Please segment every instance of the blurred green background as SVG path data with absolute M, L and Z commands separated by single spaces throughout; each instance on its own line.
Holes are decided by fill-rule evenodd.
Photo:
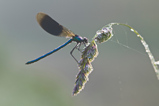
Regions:
M 118 26 L 114 27 L 114 37 L 106 43 L 98 44 L 99 54 L 93 63 L 94 70 L 89 77 L 89 81 L 86 85 L 84 90 L 81 93 L 74 97 L 72 95 L 75 79 L 78 72 L 78 68 L 76 63 L 70 55 L 70 50 L 75 46 L 75 42 L 52 55 L 36 63 L 29 65 L 25 65 L 26 62 L 52 50 L 67 41 L 67 39 L 50 35 L 43 30 L 37 23 L 35 17 L 38 12 L 44 12 L 48 14 L 58 22 L 79 35 L 87 37 L 90 41 L 98 29 L 109 23 L 114 22 L 127 23 L 138 31 L 144 38 L 148 44 L 154 56 L 159 60 L 159 49 L 158 45 L 159 35 L 159 0 L 1 0 L 0 3 L 0 106 L 82 106 L 159 106 L 159 82 L 157 79 L 150 61 L 141 44 L 139 38 L 128 29 L 124 27 Z M 121 43 L 128 46 L 136 50 L 126 48 L 118 44 L 117 40 Z M 80 60 L 80 55 L 77 50 L 74 54 Z

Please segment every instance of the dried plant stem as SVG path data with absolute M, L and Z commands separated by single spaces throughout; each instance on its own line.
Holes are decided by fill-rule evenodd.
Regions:
M 148 45 L 144 39 L 135 29 L 130 26 L 126 24 L 118 23 L 111 23 L 103 27 L 100 31 L 104 29 L 108 29 L 112 28 L 113 25 L 120 25 L 128 27 L 129 29 L 137 35 L 137 37 L 139 37 L 141 42 L 144 47 L 146 52 L 148 55 L 152 65 L 157 76 L 157 77 L 159 81 L 159 69 L 157 65 L 159 65 L 159 62 L 157 61 L 155 61 L 155 59 L 150 50 Z M 97 36 L 94 38 L 99 42 L 98 39 L 95 38 L 97 38 L 99 38 L 97 37 L 103 34 L 103 33 L 98 34 L 98 33 L 94 36 Z M 111 31 L 110 31 L 111 33 L 113 32 Z M 113 35 L 112 33 L 111 35 Z
M 79 62 L 79 72 L 77 76 L 76 77 L 75 88 L 74 86 L 73 95 L 74 95 L 78 94 L 84 87 L 87 81 L 88 81 L 88 77 L 91 72 L 93 71 L 93 67 L 92 67 L 91 63 L 94 59 L 95 58 L 97 57 L 98 53 L 97 45 L 96 42 L 101 43 L 108 41 L 113 35 L 112 30 L 113 30 L 112 26 L 115 25 L 120 25 L 128 27 L 129 29 L 137 35 L 137 37 L 139 37 L 141 42 L 145 49 L 145 50 L 149 57 L 152 65 L 154 69 L 156 74 L 157 74 L 157 78 L 159 79 L 159 69 L 157 65 L 159 65 L 159 61 L 155 61 L 155 59 L 150 50 L 147 43 L 145 41 L 143 37 L 134 29 L 130 26 L 126 24 L 118 23 L 111 23 L 109 24 L 108 24 L 101 29 L 96 32 L 96 34 L 89 45 L 86 46 L 88 47 L 85 47 L 83 52 L 82 53 L 81 60 Z
M 125 24 L 119 23 L 116 24 L 119 25 L 125 26 L 129 28 L 130 28 L 130 30 L 136 34 L 138 38 L 139 37 L 141 41 L 141 42 L 144 47 L 146 52 L 148 55 L 152 65 L 157 76 L 157 77 L 159 81 L 159 69 L 156 63 L 157 63 L 155 60 L 155 59 L 150 50 L 148 45 L 142 36 L 134 29 L 130 26 Z

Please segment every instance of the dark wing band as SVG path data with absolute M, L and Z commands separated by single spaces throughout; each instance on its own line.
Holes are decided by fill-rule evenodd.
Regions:
M 61 25 L 57 22 L 51 18 L 51 17 L 44 13 L 38 13 L 36 17 L 37 21 L 42 28 L 47 32 L 53 35 L 57 36 L 72 37 L 76 35 L 74 33 L 63 26 Z

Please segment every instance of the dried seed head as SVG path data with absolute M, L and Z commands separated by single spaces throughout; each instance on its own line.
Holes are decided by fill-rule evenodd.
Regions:
M 95 41 L 99 42 L 97 43 L 102 43 L 109 40 L 113 35 L 112 31 L 112 27 L 111 26 L 107 26 L 105 27 L 104 27 L 100 30 L 97 31 L 94 39 L 95 39 Z
M 97 58 L 98 52 L 97 45 L 95 41 L 92 41 L 84 50 L 81 58 L 83 59 L 86 58 L 90 61 L 88 62 L 92 62 L 93 61 L 96 56 Z
M 95 42 L 96 41 L 92 41 L 84 50 L 82 54 L 81 59 L 79 62 L 79 70 L 80 70 L 77 76 L 76 77 L 75 86 L 73 91 L 73 95 L 76 95 L 84 88 L 85 84 L 89 79 L 88 77 L 91 72 L 93 71 L 93 67 L 92 67 L 91 63 L 97 55 L 98 53 L 97 46 Z

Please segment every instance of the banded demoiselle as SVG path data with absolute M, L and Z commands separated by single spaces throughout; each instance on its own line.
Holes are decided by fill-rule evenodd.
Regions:
M 73 49 L 72 49 L 70 53 L 73 58 L 74 58 L 77 63 L 78 63 L 77 59 L 72 55 L 74 54 L 72 54 L 75 48 L 79 50 L 80 52 L 80 47 L 82 43 L 86 46 L 86 43 L 88 43 L 88 41 L 86 37 L 83 37 L 83 38 L 80 36 L 75 34 L 71 31 L 69 30 L 65 27 L 61 25 L 53 19 L 48 15 L 44 13 L 40 13 L 42 12 L 38 13 L 36 17 L 37 21 L 42 28 L 47 32 L 50 34 L 57 36 L 68 37 L 72 38 L 70 39 L 65 43 L 57 48 L 39 57 L 38 58 L 27 62 L 26 64 L 30 64 L 38 61 L 41 59 L 42 59 L 47 56 L 59 50 L 69 44 L 74 41 L 75 42 L 77 43 Z

